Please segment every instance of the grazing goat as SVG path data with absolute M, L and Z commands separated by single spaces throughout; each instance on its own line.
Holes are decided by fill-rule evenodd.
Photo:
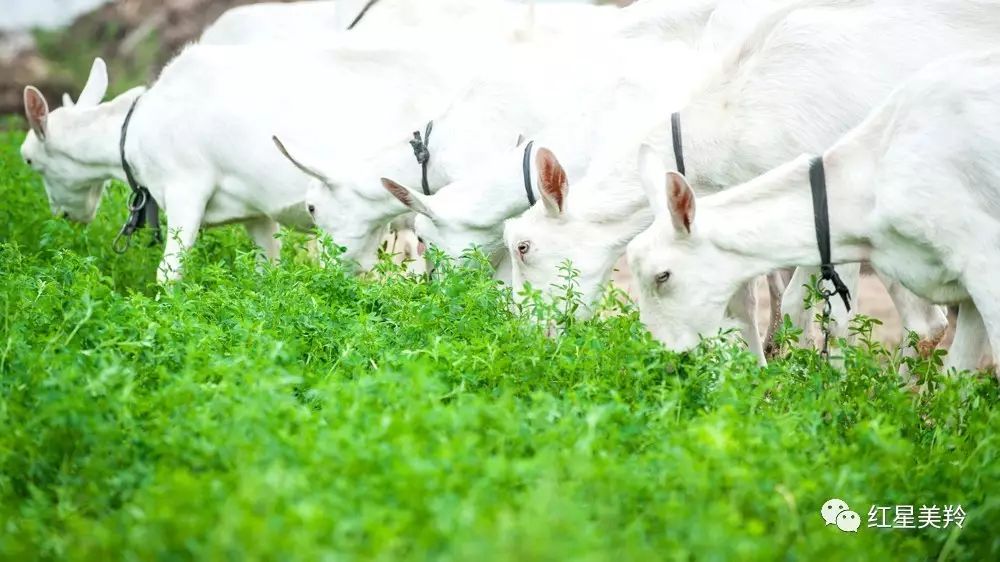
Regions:
M 921 297 L 937 303 L 959 305 L 959 322 L 948 365 L 960 369 L 977 368 L 983 341 L 988 338 L 996 365 L 1000 365 L 1000 287 L 995 276 L 1000 260 L 1000 84 L 1000 50 L 936 61 L 907 81 L 861 123 L 823 153 L 833 260 L 840 264 L 865 260 Z M 748 281 L 775 268 L 820 265 L 810 174 L 817 165 L 815 157 L 804 155 L 742 185 L 699 199 L 684 177 L 674 172 L 665 173 L 652 149 L 645 146 L 643 179 L 657 219 L 628 245 L 627 253 L 643 321 L 657 339 L 674 349 L 690 349 L 703 336 L 713 336 L 724 325 L 726 304 Z

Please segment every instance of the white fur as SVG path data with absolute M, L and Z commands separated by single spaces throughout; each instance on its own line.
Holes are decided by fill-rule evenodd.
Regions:
M 235 45 L 272 42 L 301 41 L 306 38 L 324 39 L 344 31 L 353 16 L 346 15 L 347 9 L 354 1 L 336 0 L 283 3 L 262 3 L 235 7 L 228 10 L 202 32 L 199 43 L 203 45 Z
M 444 33 L 477 35 L 481 40 L 485 34 L 494 40 L 521 40 L 536 36 L 543 37 L 570 32 L 584 34 L 609 30 L 618 10 L 612 7 L 586 4 L 545 4 L 533 7 L 534 3 L 514 0 L 380 0 L 366 14 L 355 30 L 363 32 L 408 29 L 420 30 L 426 37 Z M 368 0 L 326 0 L 314 2 L 266 3 L 237 7 L 229 10 L 204 31 L 200 40 L 201 44 L 229 45 L 274 42 L 297 42 L 305 40 L 325 40 L 345 30 L 365 6 Z
M 645 37 L 654 36 L 669 37 L 698 46 L 707 51 L 720 49 L 741 38 L 757 21 L 761 15 L 776 7 L 789 3 L 794 0 L 638 0 L 623 10 L 615 27 L 615 33 L 622 37 Z
M 962 369 L 977 367 L 979 345 L 984 328 L 997 362 L 1000 348 L 1000 288 L 994 275 L 1000 260 L 1000 99 L 1000 50 L 943 60 L 927 67 L 905 83 L 860 125 L 845 135 L 824 153 L 834 261 L 841 263 L 870 260 L 873 266 L 920 296 L 937 303 L 961 304 L 959 332 L 949 365 Z M 676 228 L 677 214 L 669 205 L 655 205 L 657 217 L 652 226 L 629 244 L 628 254 L 643 321 L 657 338 L 673 348 L 684 349 L 696 344 L 699 336 L 713 335 L 724 322 L 724 305 L 749 279 L 777 268 L 818 264 L 808 171 L 810 158 L 804 155 L 740 186 L 697 201 L 692 232 Z M 663 177 L 649 177 L 652 198 L 669 201 L 678 190 L 664 190 Z M 656 276 L 669 270 L 669 280 L 657 283 Z
M 742 44 L 723 56 L 682 111 L 683 141 L 688 178 L 698 193 L 708 193 L 751 178 L 804 151 L 821 151 L 862 118 L 908 75 L 936 57 L 994 44 L 1000 21 L 1000 8 L 989 3 L 936 0 L 917 4 L 900 0 L 801 1 L 764 19 Z M 631 237 L 648 226 L 652 220 L 634 158 L 641 136 L 618 148 L 621 163 L 613 169 L 594 169 L 570 189 L 570 211 L 554 218 L 539 208 L 508 224 L 506 235 L 512 255 L 518 242 L 529 240 L 534 254 L 514 267 L 515 283 L 526 280 L 543 289 L 557 282 L 559 273 L 552 265 L 570 258 L 581 273 L 582 293 L 595 296 Z M 675 168 L 667 106 L 647 140 L 662 160 Z M 933 318 L 924 326 L 907 326 L 933 339 L 947 322 L 941 311 L 905 312 L 907 318 Z M 835 313 L 844 318 L 843 305 L 835 305 Z M 744 331 L 752 341 L 755 331 L 748 326 Z M 633 209 L 631 213 L 612 212 L 608 209 Z M 910 299 L 903 306 L 921 306 Z

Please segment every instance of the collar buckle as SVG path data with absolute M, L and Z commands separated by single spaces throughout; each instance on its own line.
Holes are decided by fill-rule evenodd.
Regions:
M 141 96 L 135 99 L 129 110 L 122 126 L 119 146 L 120 160 L 128 184 L 132 192 L 128 201 L 129 217 L 112 243 L 112 250 L 119 254 L 124 254 L 131 245 L 131 238 L 138 229 L 147 226 L 153 229 L 153 235 L 150 247 L 159 244 L 162 240 L 162 235 L 159 225 L 159 208 L 155 200 L 151 196 L 148 189 L 137 182 L 134 172 L 125 155 L 125 150 L 128 128 L 133 115 Z

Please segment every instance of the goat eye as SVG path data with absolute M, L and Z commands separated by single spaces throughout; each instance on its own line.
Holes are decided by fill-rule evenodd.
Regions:
M 661 285 L 669 280 L 671 276 L 671 271 L 664 271 L 655 276 L 655 280 L 658 285 Z
M 315 205 L 309 204 L 307 207 L 308 211 L 310 215 L 314 215 L 316 210 Z
M 531 247 L 530 242 L 526 241 L 522 241 L 518 243 L 517 248 L 519 255 L 523 257 L 525 255 L 529 252 Z
M 28 158 L 26 160 L 25 158 L 25 162 L 30 168 L 33 164 L 33 163 L 32 159 Z

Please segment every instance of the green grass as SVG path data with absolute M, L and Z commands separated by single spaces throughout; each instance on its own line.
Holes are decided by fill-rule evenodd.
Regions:
M 50 218 L 40 179 L 19 161 L 20 132 L 0 133 L 0 558 L 6 560 L 615 560 L 996 560 L 1000 555 L 1000 416 L 997 383 L 987 376 L 946 377 L 935 373 L 932 361 L 911 364 L 930 391 L 911 393 L 885 363 L 896 359 L 865 339 L 869 323 L 860 321 L 861 345 L 845 350 L 845 370 L 829 369 L 813 352 L 797 351 L 761 370 L 742 349 L 716 340 L 685 356 L 665 351 L 644 332 L 633 310 L 588 322 L 567 323 L 561 337 L 550 340 L 526 312 L 514 312 L 483 266 L 451 267 L 430 282 L 389 274 L 380 279 L 354 279 L 337 266 L 321 269 L 300 258 L 292 235 L 283 265 L 259 270 L 243 230 L 229 228 L 206 232 L 187 264 L 186 280 L 167 291 L 153 285 L 159 249 L 136 248 L 121 257 L 109 245 L 125 215 L 121 185 L 106 200 L 95 223 L 86 228 Z M 967 513 L 965 528 L 843 532 L 823 524 L 818 509 L 830 497 L 844 498 L 866 521 L 870 504 L 962 504 Z

